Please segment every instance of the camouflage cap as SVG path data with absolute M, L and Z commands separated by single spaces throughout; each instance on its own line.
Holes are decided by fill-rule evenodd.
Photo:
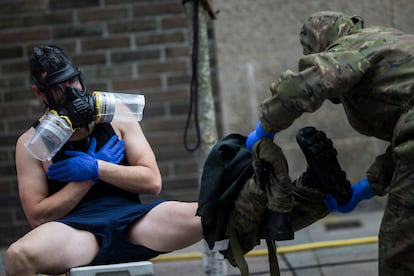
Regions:
M 345 35 L 350 34 L 355 31 L 363 28 L 363 21 L 361 17 L 357 16 L 349 16 L 341 12 L 329 11 L 321 11 L 311 15 L 304 24 L 300 34 L 300 39 L 303 49 L 303 54 L 308 55 L 306 54 L 318 53 L 325 50 L 327 47 L 339 38 Z

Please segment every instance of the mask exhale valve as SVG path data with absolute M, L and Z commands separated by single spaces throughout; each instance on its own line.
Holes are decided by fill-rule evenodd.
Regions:
M 51 110 L 44 119 L 36 126 L 34 134 L 25 142 L 25 146 L 32 156 L 41 161 L 51 160 L 53 157 L 69 139 L 75 130 L 72 122 L 78 118 L 70 118 L 70 113 L 57 110 Z M 145 96 L 138 94 L 115 93 L 109 92 L 102 92 L 96 91 L 89 95 L 93 111 L 93 121 L 97 123 L 122 122 L 134 121 L 138 122 L 142 120 L 145 103 Z

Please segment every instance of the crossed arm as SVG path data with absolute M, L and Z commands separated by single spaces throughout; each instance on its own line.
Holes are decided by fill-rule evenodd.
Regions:
M 51 162 L 42 162 L 32 157 L 27 151 L 24 146 L 24 141 L 32 134 L 33 128 L 19 138 L 16 145 L 16 165 L 18 180 L 19 194 L 25 214 L 30 224 L 34 227 L 46 222 L 63 217 L 76 207 L 76 206 L 94 184 L 93 180 L 87 178 L 83 179 L 76 178 L 76 181 L 70 181 L 59 191 L 51 195 L 49 193 L 46 174 Z M 140 127 L 139 123 L 118 123 L 112 125 L 119 138 L 124 141 L 125 153 L 129 166 L 125 166 L 98 159 L 96 162 L 99 178 L 122 189 L 135 193 L 142 193 L 159 194 L 162 185 L 161 178 L 154 154 Z M 80 160 L 74 160 L 73 164 L 78 164 Z M 77 173 L 75 177 L 79 177 L 83 173 Z M 72 158 L 80 159 L 83 157 L 76 156 Z

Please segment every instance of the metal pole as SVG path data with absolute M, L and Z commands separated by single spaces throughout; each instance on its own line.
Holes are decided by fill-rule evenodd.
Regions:
M 198 88 L 198 115 L 200 130 L 200 146 L 198 151 L 199 155 L 198 157 L 199 181 L 200 183 L 204 163 L 211 149 L 218 142 L 216 123 L 214 100 L 212 92 L 209 49 L 208 32 L 205 10 L 200 7 L 196 7 L 193 5 L 199 5 L 199 1 L 187 1 L 184 6 L 189 20 L 189 36 L 193 41 L 194 24 L 193 19 L 197 18 L 198 44 L 197 78 Z M 210 250 L 206 242 L 203 240 L 202 250 L 203 260 L 203 275 L 223 276 L 227 274 L 227 263 L 222 254 L 217 251 Z M 198 12 L 198 16 L 194 16 L 194 12 Z

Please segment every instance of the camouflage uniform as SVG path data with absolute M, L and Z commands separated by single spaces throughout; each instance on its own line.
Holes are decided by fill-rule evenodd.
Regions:
M 303 184 L 304 177 L 302 176 L 292 182 L 289 176 L 287 160 L 281 148 L 268 138 L 264 138 L 254 145 L 252 152 L 254 173 L 245 183 L 242 188 L 235 201 L 229 217 L 229 227 L 237 236 L 243 253 L 247 253 L 259 244 L 259 238 L 266 239 L 270 239 L 268 235 L 273 234 L 275 238 L 270 238 L 276 240 L 286 240 L 282 237 L 288 237 L 290 231 L 297 231 L 308 226 L 327 215 L 329 211 L 323 202 L 325 194 L 316 189 Z M 278 224 L 274 219 L 270 220 L 266 220 L 266 210 L 270 210 L 277 213 L 277 216 L 288 215 L 289 219 Z M 236 262 L 231 251 L 227 251 L 226 257 L 233 266 L 237 266 Z M 262 179 L 259 175 L 268 173 L 268 177 Z M 265 236 L 260 235 L 264 229 Z M 229 237 L 231 233 L 227 233 Z M 286 239 L 293 239 L 292 237 Z M 265 170 L 265 172 L 259 172 Z
M 323 202 L 325 194 L 315 188 L 309 187 L 309 179 L 305 181 L 305 177 L 301 177 L 292 182 L 289 176 L 287 160 L 281 148 L 270 139 L 264 138 L 254 145 L 251 153 L 245 148 L 246 137 L 239 134 L 231 134 L 219 140 L 210 152 L 204 165 L 198 201 L 197 215 L 201 217 L 204 238 L 210 249 L 221 251 L 233 266 L 238 266 L 231 250 L 227 250 L 227 244 L 222 242 L 236 236 L 242 252 L 247 253 L 257 245 L 260 239 L 273 240 L 283 240 L 291 238 L 290 234 L 307 226 L 327 215 L 329 211 Z M 276 214 L 280 218 L 276 219 L 269 214 L 269 210 Z
M 271 87 L 272 96 L 262 102 L 260 120 L 265 131 L 276 133 L 290 126 L 297 117 L 306 112 L 313 112 L 320 108 L 326 99 L 336 103 L 342 102 L 349 122 L 353 128 L 362 134 L 390 142 L 390 146 L 384 154 L 378 156 L 366 174 L 373 192 L 378 195 L 389 194 L 379 234 L 379 275 L 411 275 L 414 271 L 414 236 L 412 232 L 414 225 L 414 125 L 413 95 L 414 91 L 414 37 L 395 29 L 383 27 L 363 27 L 363 22 L 360 17 L 351 17 L 338 12 L 320 12 L 311 16 L 305 23 L 301 32 L 301 41 L 305 55 L 299 62 L 299 72 L 286 71 Z

